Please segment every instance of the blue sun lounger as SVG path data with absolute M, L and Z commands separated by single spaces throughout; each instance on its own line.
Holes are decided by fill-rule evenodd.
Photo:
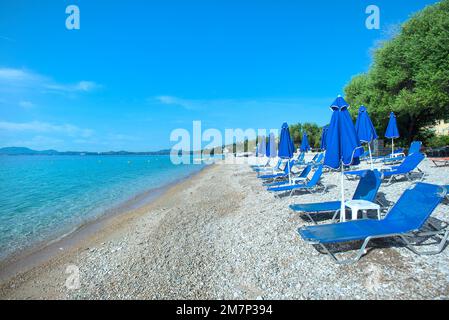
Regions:
M 408 153 L 409 156 L 415 153 L 420 153 L 422 146 L 422 142 L 420 141 L 416 141 L 412 142 L 409 150 Z M 405 156 L 401 156 L 403 157 L 395 158 L 385 158 L 384 161 L 385 164 L 391 163 L 395 163 L 400 162 L 404 159 L 405 159 Z M 403 149 L 402 152 L 403 154 Z
M 314 156 L 309 163 L 315 163 L 315 162 L 317 159 L 319 155 L 319 153 L 315 154 Z
M 279 159 L 275 167 L 266 166 L 264 167 L 254 168 L 254 171 L 258 173 L 271 172 L 278 170 L 282 164 L 282 160 L 280 159 Z
M 299 175 L 296 174 L 292 176 L 293 181 L 301 181 L 305 182 L 308 180 L 306 180 L 309 174 L 312 170 L 312 165 L 307 165 L 302 171 Z M 264 184 L 264 186 L 269 187 L 274 187 L 286 185 L 289 182 L 285 180 L 289 179 L 288 178 L 288 173 L 283 179 L 283 181 L 275 182 Z
M 412 174 L 416 169 L 421 176 L 421 179 L 423 179 L 425 175 L 418 167 L 425 158 L 425 155 L 420 153 L 414 153 L 407 157 L 402 164 L 396 167 L 393 167 L 388 170 L 382 170 L 385 179 L 390 178 L 389 181 L 390 184 L 393 180 L 397 180 L 397 177 L 405 177 L 411 181 L 412 179 Z
M 268 168 L 270 163 L 271 159 L 268 159 L 266 163 L 267 164 L 261 165 L 252 165 L 251 168 L 255 171 L 262 169 Z
M 448 223 L 444 223 L 440 226 L 436 226 L 432 223 L 426 223 L 436 207 L 440 204 L 447 195 L 447 188 L 435 185 L 422 183 L 417 183 L 404 192 L 404 193 L 383 220 L 359 220 L 342 223 L 323 225 L 303 227 L 298 230 L 299 234 L 305 241 L 315 245 L 318 245 L 339 264 L 348 264 L 357 262 L 365 254 L 365 250 L 369 242 L 374 239 L 397 237 L 401 239 L 405 244 L 407 248 L 416 254 L 423 255 L 439 254 L 444 248 L 449 235 Z M 351 242 L 354 241 L 363 241 L 363 244 L 354 257 L 344 260 L 340 259 L 328 249 L 328 245 Z M 418 237 L 434 238 L 439 236 L 441 239 L 435 250 L 423 251 L 418 251 L 415 247 L 417 243 L 412 241 Z M 423 244 L 422 238 L 418 243 Z M 425 224 L 427 228 L 423 228 Z
M 369 154 L 370 156 L 369 151 L 365 151 L 360 157 L 360 160 L 367 160 L 371 159 L 369 157 Z
M 409 155 L 416 153 L 420 153 L 421 151 L 422 146 L 422 142 L 420 141 L 413 141 L 408 152 L 408 156 Z
M 296 158 L 295 161 L 296 159 L 296 164 L 299 165 L 301 165 L 305 163 L 304 158 L 305 160 L 305 153 L 301 152 L 298 156 L 297 160 Z
M 425 155 L 418 153 L 414 153 L 408 156 L 407 156 L 405 160 L 398 166 L 392 167 L 388 169 L 385 169 L 381 171 L 384 177 L 385 178 L 389 178 L 389 183 L 395 180 L 399 177 L 403 177 L 405 176 L 408 180 L 412 180 L 412 175 L 415 169 L 421 175 L 421 179 L 424 179 L 424 174 L 418 167 L 425 158 Z M 345 176 L 354 176 L 361 177 L 369 170 L 360 170 L 358 171 L 351 171 L 345 172 Z
M 352 199 L 355 200 L 364 200 L 368 201 L 373 202 L 375 201 L 381 184 L 382 179 L 382 175 L 378 170 L 370 171 L 372 170 L 366 172 L 359 182 Z M 302 213 L 306 215 L 310 220 L 316 224 L 316 221 L 313 219 L 312 214 L 316 214 L 330 212 L 336 212 L 334 219 L 340 211 L 341 207 L 341 201 L 331 201 L 333 202 L 328 202 L 308 204 L 298 204 L 290 205 L 290 207 L 293 211 Z
M 406 157 L 405 152 L 404 154 L 404 149 L 401 148 L 394 151 L 394 154 L 392 154 L 380 159 L 384 164 L 397 164 L 402 162 Z
M 284 178 L 288 177 L 289 173 L 289 169 L 291 170 L 295 163 L 295 160 L 291 160 L 289 165 L 287 162 L 283 170 L 283 172 L 275 173 L 276 174 L 262 175 L 257 178 L 264 180 L 275 180 Z
M 402 162 L 406 157 L 404 153 L 404 149 L 401 148 L 396 150 L 395 149 L 394 153 L 386 156 L 372 158 L 377 161 L 383 161 L 385 165 L 386 164 L 393 164 Z M 420 141 L 413 141 L 410 146 L 409 150 L 408 151 L 408 156 L 413 154 L 416 153 L 420 153 L 422 146 L 422 142 Z
M 316 154 L 312 160 L 309 162 L 305 164 L 309 165 L 313 165 L 317 166 L 321 164 L 323 162 L 324 158 L 324 153 L 318 153 L 320 154 Z
M 320 153 L 317 158 L 313 161 L 311 162 L 314 163 L 315 165 L 319 165 L 323 162 L 324 158 L 324 153 Z
M 303 166 L 312 165 L 317 166 L 323 162 L 324 158 L 324 153 L 318 153 L 314 155 L 314 156 L 310 161 L 306 162 L 304 161 L 304 157 L 302 162 L 298 162 L 294 165 L 297 166 Z
M 288 184 L 281 186 L 274 187 L 268 188 L 268 192 L 281 193 L 285 193 L 290 192 L 290 197 L 297 191 L 307 191 L 312 193 L 320 189 L 322 189 L 323 194 L 327 189 L 327 187 L 321 184 L 320 181 L 322 175 L 323 169 L 323 165 L 319 165 L 315 171 L 311 179 L 305 183 L 293 184 Z

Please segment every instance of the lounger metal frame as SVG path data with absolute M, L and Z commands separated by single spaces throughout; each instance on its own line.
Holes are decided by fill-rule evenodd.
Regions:
M 318 225 L 318 222 L 314 219 L 313 219 L 312 215 L 320 213 L 320 214 L 325 213 L 329 213 L 334 212 L 334 214 L 331 221 L 333 222 L 331 223 L 336 223 L 337 221 L 337 217 L 339 217 L 341 209 L 339 209 L 335 211 L 334 210 L 324 211 L 318 211 L 312 212 L 300 211 L 301 215 L 305 215 L 316 225 Z M 375 202 L 381 206 L 381 209 L 382 211 L 387 210 L 391 207 L 382 202 L 380 199 L 376 199 Z M 291 210 L 295 213 L 298 213 L 298 211 Z
M 316 192 L 321 189 L 322 189 L 321 193 L 324 194 L 327 190 L 327 186 L 326 186 L 320 182 L 319 181 L 316 185 L 311 188 L 305 188 L 307 187 L 302 188 L 298 188 L 288 191 L 279 192 L 274 194 L 275 198 L 280 198 L 284 195 L 289 193 L 289 197 L 292 197 L 296 191 L 307 191 L 312 194 Z
M 390 234 L 374 236 L 367 237 L 364 241 L 361 247 L 357 252 L 357 253 L 354 257 L 345 259 L 339 259 L 336 254 L 331 252 L 326 246 L 325 244 L 314 242 L 308 242 L 314 245 L 319 245 L 337 264 L 344 265 L 353 264 L 359 261 L 367 252 L 366 248 L 370 241 L 376 239 L 396 237 L 400 238 L 404 242 L 407 249 L 418 255 L 435 255 L 441 253 L 445 247 L 447 241 L 449 237 L 449 230 L 447 222 L 444 227 L 438 228 L 433 225 L 429 223 L 428 225 L 435 230 L 423 232 L 419 231 L 419 230 L 404 234 Z M 415 248 L 417 245 L 412 243 L 408 238 L 415 237 L 434 237 L 438 235 L 443 235 L 437 246 L 435 250 L 424 251 L 420 251 Z
M 431 160 L 434 164 L 435 166 L 441 168 L 439 167 L 444 167 L 449 166 L 449 159 L 445 160 L 444 159 L 440 160 L 436 159 L 431 159 Z
M 426 175 L 419 167 L 415 167 L 418 172 L 414 171 L 415 170 L 405 173 L 401 173 L 392 175 L 388 180 L 388 183 L 391 184 L 394 182 L 399 180 L 398 177 L 404 177 L 409 181 L 411 182 L 415 180 L 412 178 L 413 174 L 419 173 L 421 176 L 419 179 L 419 181 L 424 181 Z

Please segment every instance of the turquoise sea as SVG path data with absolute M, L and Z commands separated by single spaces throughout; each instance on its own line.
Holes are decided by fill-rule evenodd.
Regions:
M 0 156 L 0 260 L 19 251 L 57 238 L 75 229 L 88 221 L 101 217 L 137 195 L 166 186 L 201 170 L 205 165 L 173 165 L 169 156 Z

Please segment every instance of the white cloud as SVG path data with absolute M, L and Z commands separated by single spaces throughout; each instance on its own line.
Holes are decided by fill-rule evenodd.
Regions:
M 0 39 L 5 40 L 11 42 L 15 42 L 15 40 L 11 38 L 1 35 L 0 34 Z
M 335 98 L 330 97 L 318 98 L 268 98 L 246 99 L 196 99 L 185 99 L 172 96 L 159 96 L 148 99 L 148 102 L 154 102 L 166 105 L 180 106 L 188 110 L 211 110 L 220 111 L 220 112 L 233 110 L 237 112 L 242 108 L 265 109 L 277 109 L 282 110 L 292 108 L 314 106 L 322 106 L 327 107 L 330 101 Z
M 20 107 L 27 109 L 32 108 L 36 105 L 30 101 L 24 100 L 21 101 L 18 102 L 20 103 L 18 103 Z
M 155 99 L 164 104 L 176 104 L 178 100 L 178 98 L 170 96 L 159 96 Z
M 31 89 L 35 91 L 37 89 L 41 89 L 45 91 L 64 92 L 68 93 L 71 92 L 90 92 L 102 86 L 92 81 L 81 81 L 71 84 L 57 83 L 49 77 L 25 69 L 5 68 L 0 68 L 0 84 L 4 89 L 9 87 Z
M 156 101 L 165 105 L 175 105 L 180 106 L 188 110 L 202 109 L 203 105 L 204 104 L 200 101 L 199 101 L 184 99 L 172 96 L 158 96 L 149 100 L 156 100 Z
M 88 81 L 80 81 L 79 83 L 66 85 L 58 84 L 51 83 L 44 86 L 44 88 L 50 90 L 50 91 L 69 92 L 89 92 L 94 90 L 100 87 L 100 85 L 99 85 L 94 82 Z
M 93 135 L 93 130 L 90 129 L 80 128 L 74 125 L 68 124 L 57 125 L 44 122 L 35 121 L 22 123 L 12 122 L 0 121 L 0 130 L 12 132 L 23 132 L 46 133 L 57 133 L 72 137 L 81 137 L 85 138 L 89 137 Z
M 22 81 L 37 80 L 40 78 L 38 76 L 37 78 L 34 74 L 21 69 L 4 68 L 0 68 L 0 80 L 4 80 L 14 82 Z
M 52 137 L 37 135 L 39 136 L 35 136 L 30 139 L 20 140 L 14 140 L 6 142 L 5 146 L 15 146 L 26 147 L 37 150 L 50 149 L 58 149 L 59 147 L 63 145 L 64 141 L 60 139 Z

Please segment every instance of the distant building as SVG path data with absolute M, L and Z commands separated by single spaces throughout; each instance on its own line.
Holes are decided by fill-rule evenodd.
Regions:
M 433 127 L 432 128 L 437 136 L 445 136 L 449 135 L 449 120 L 441 120 Z

